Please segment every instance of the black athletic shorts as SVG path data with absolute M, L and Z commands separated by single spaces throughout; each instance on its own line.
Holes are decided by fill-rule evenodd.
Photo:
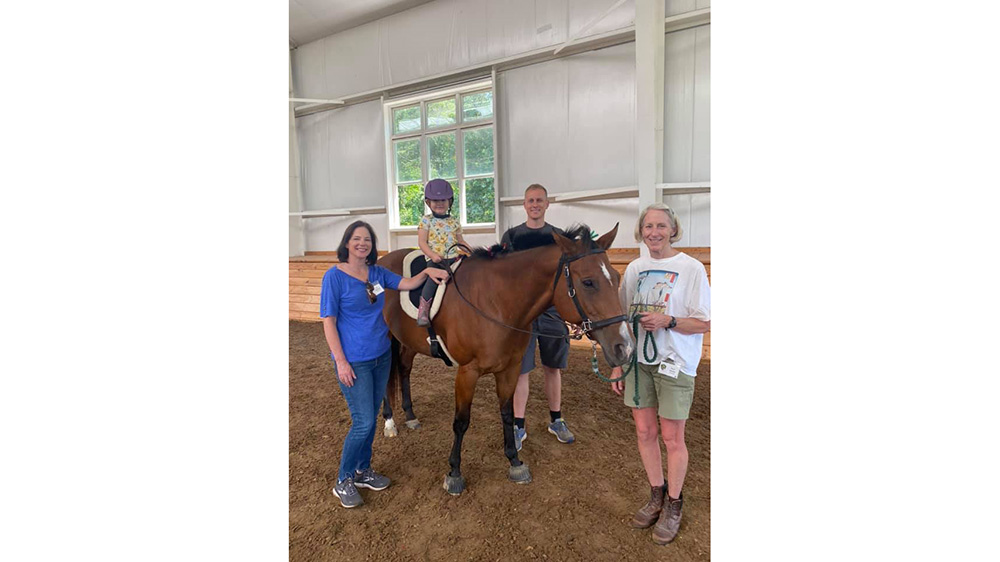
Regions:
M 536 344 L 539 349 L 542 365 L 550 368 L 565 369 L 568 363 L 569 343 L 566 338 L 539 337 L 532 334 L 522 359 L 520 373 L 530 372 L 535 366 L 535 354 Z M 553 305 L 532 322 L 532 332 L 547 334 L 558 334 L 567 335 L 569 331 Z

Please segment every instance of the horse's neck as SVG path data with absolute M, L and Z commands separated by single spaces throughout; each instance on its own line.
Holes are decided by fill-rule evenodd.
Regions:
M 490 275 L 499 282 L 492 284 L 497 292 L 508 296 L 499 300 L 507 304 L 501 314 L 514 324 L 527 326 L 553 303 L 553 283 L 561 251 L 558 246 L 551 245 L 512 253 L 502 259 L 492 263 Z

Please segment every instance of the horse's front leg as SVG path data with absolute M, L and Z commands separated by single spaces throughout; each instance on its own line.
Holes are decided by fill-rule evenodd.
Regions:
M 519 484 L 526 484 L 531 482 L 531 475 L 528 466 L 519 459 L 516 447 L 513 424 L 514 420 L 513 405 L 513 397 L 518 379 L 520 364 L 518 363 L 503 372 L 495 375 L 497 386 L 497 394 L 500 405 L 500 410 L 504 440 L 504 452 L 510 463 L 508 474 L 510 480 Z
M 405 423 L 408 429 L 419 429 L 421 425 L 414 412 L 411 398 L 410 375 L 412 370 L 413 362 L 417 352 L 404 346 L 401 350 L 400 356 L 399 373 L 402 397 L 402 405 L 405 415 Z
M 480 374 L 479 370 L 471 364 L 459 366 L 455 386 L 456 412 L 453 424 L 454 440 L 453 447 L 449 459 L 451 470 L 445 479 L 444 487 L 449 494 L 460 495 L 466 486 L 460 470 L 462 441 L 469 426 L 472 400 L 473 400 L 476 383 Z

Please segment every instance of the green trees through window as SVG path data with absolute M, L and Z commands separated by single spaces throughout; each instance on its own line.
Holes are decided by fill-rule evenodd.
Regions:
M 457 195 L 451 212 L 462 217 L 463 224 L 485 224 L 495 222 L 495 168 L 492 91 L 461 92 L 444 98 L 429 97 L 406 106 L 393 108 L 391 112 L 392 121 L 390 145 L 396 196 L 398 226 L 415 226 L 427 211 L 423 199 L 423 185 L 432 178 L 443 178 L 451 183 Z
M 467 199 L 467 219 L 468 223 L 490 223 L 495 222 L 495 212 L 494 201 L 495 197 L 493 177 L 466 180 L 465 191 Z
M 455 133 L 444 133 L 444 134 L 428 136 L 427 140 L 429 157 L 428 178 L 437 178 L 452 179 L 457 177 L 456 166 Z

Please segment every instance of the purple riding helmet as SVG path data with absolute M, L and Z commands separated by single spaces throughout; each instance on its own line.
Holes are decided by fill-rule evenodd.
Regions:
M 454 195 L 452 187 L 448 181 L 439 178 L 430 180 L 425 186 L 424 191 L 425 198 L 432 200 L 444 200 L 453 199 Z

